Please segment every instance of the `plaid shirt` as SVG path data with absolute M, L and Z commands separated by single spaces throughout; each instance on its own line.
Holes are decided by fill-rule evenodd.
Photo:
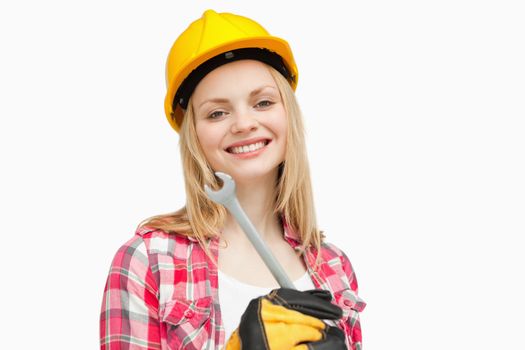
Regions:
M 100 342 L 102 350 L 119 349 L 221 349 L 225 342 L 218 296 L 218 270 L 194 238 L 168 233 L 160 230 L 144 227 L 138 229 L 135 235 L 118 250 L 112 263 L 105 288 L 100 319 Z M 302 254 L 311 278 L 316 288 L 329 290 L 334 296 L 334 303 L 342 308 L 343 316 L 337 324 L 346 334 L 347 348 L 354 350 L 361 350 L 361 330 L 358 313 L 367 305 L 357 296 L 358 285 L 350 262 L 344 253 L 333 245 L 323 243 L 321 250 L 321 262 L 314 271 L 315 250 L 310 248 Z M 285 240 L 295 249 L 300 249 L 296 234 L 284 223 Z M 214 258 L 218 258 L 218 239 L 211 239 L 208 246 Z

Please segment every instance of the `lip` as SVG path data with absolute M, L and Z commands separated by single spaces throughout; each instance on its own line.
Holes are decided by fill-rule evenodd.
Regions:
M 253 138 L 245 140 L 228 145 L 224 150 L 228 152 L 228 148 L 229 149 L 233 147 L 238 147 L 252 144 L 263 141 L 268 141 L 267 143 L 268 145 L 271 141 L 271 139 L 263 137 L 259 137 L 257 138 Z
M 266 138 L 254 138 L 235 143 L 228 147 L 224 150 L 231 156 L 237 159 L 247 159 L 256 157 L 260 154 L 266 151 L 267 147 L 273 140 Z M 261 148 L 254 151 L 243 153 L 238 153 L 238 154 L 227 151 L 231 147 L 237 147 L 252 144 L 258 142 L 265 142 L 265 145 Z

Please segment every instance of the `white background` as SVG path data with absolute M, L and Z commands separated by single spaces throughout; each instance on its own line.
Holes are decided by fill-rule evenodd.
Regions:
M 2 349 L 94 349 L 98 347 L 98 319 L 104 285 L 111 260 L 118 247 L 131 237 L 137 224 L 146 217 L 175 210 L 185 203 L 176 133 L 171 130 L 163 114 L 165 58 L 176 36 L 208 8 L 241 14 L 259 21 L 273 34 L 287 39 L 293 48 L 300 72 L 297 94 L 305 116 L 318 219 L 329 240 L 340 246 L 350 257 L 360 282 L 360 294 L 369 304 L 361 316 L 365 349 L 525 349 L 524 321 L 525 145 L 525 12 L 520 1 L 256 1 L 127 1 L 13 1 L 0 4 L 0 85 L 1 219 L 2 223 L 1 278 Z

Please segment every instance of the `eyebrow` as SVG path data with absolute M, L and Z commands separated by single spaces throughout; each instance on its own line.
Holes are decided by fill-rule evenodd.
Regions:
M 262 91 L 267 88 L 270 88 L 274 90 L 278 90 L 274 86 L 270 85 L 264 85 L 250 92 L 249 97 L 252 97 L 258 94 Z M 211 102 L 219 103 L 223 103 L 228 102 L 228 99 L 224 98 L 211 98 L 213 99 L 208 99 L 202 102 L 197 108 L 201 108 L 204 104 Z

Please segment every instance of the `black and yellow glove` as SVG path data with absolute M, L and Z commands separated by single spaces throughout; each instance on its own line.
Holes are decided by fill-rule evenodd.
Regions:
M 312 290 L 303 292 L 295 290 L 280 288 L 273 291 L 267 295 L 252 300 L 243 314 L 239 326 L 233 333 L 225 346 L 225 350 L 303 350 L 346 349 L 344 333 L 340 329 L 326 325 L 322 320 L 335 320 L 341 317 L 342 311 L 339 307 L 330 303 L 331 295 L 328 291 L 320 290 Z

